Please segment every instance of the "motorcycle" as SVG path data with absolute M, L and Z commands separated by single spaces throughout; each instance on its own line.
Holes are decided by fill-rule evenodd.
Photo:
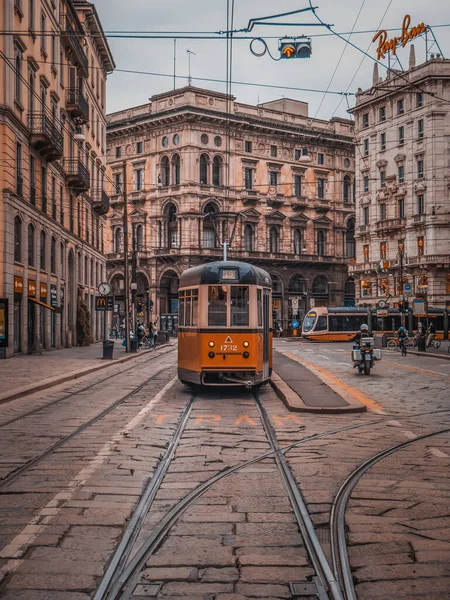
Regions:
M 374 338 L 370 337 L 361 338 L 359 347 L 356 343 L 352 349 L 353 368 L 357 367 L 360 373 L 364 372 L 365 375 L 369 375 L 371 368 L 373 368 L 376 360 L 381 360 L 381 349 L 374 349 Z

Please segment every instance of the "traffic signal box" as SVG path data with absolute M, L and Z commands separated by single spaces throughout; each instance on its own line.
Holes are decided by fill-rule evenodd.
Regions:
M 280 58 L 285 59 L 305 58 L 309 58 L 312 53 L 311 42 L 311 38 L 304 38 L 300 40 L 296 39 L 289 40 L 287 39 L 280 40 L 279 43 Z

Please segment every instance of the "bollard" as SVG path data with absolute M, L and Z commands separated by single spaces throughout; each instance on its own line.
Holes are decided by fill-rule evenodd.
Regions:
M 114 342 L 115 341 L 107 340 L 103 342 L 103 359 L 113 359 Z
M 421 352 L 426 352 L 426 336 L 422 334 L 418 336 L 418 351 Z

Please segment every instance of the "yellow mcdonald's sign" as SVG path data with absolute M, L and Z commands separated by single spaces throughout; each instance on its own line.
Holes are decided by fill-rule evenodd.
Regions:
M 96 310 L 106 310 L 107 306 L 107 298 L 103 296 L 97 296 L 96 299 Z

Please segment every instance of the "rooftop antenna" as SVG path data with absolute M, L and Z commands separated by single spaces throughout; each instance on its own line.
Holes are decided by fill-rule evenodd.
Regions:
M 196 55 L 197 54 L 187 48 L 188 58 L 188 86 L 192 86 L 191 69 L 191 55 Z

